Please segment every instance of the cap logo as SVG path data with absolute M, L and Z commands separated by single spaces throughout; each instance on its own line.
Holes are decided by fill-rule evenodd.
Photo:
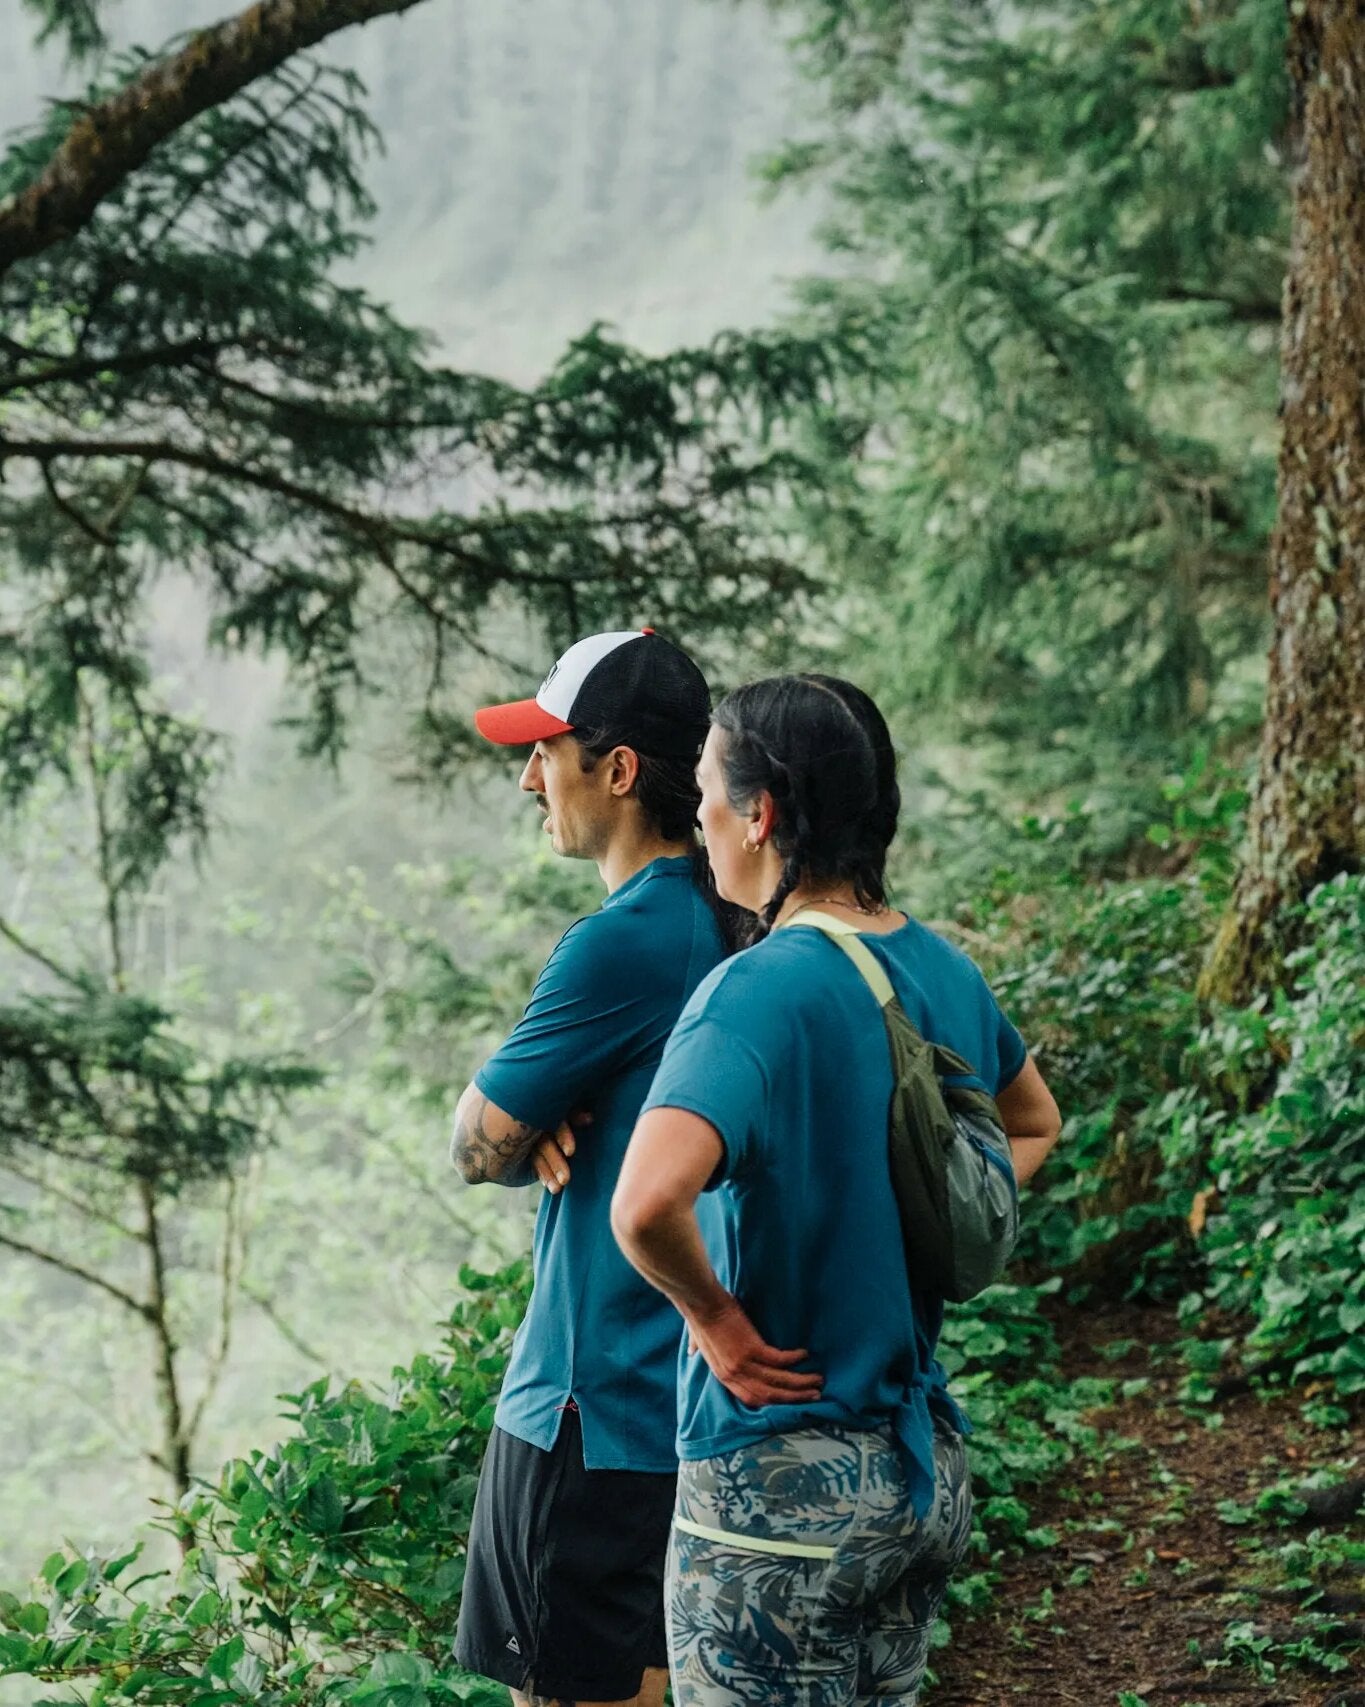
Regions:
M 557 660 L 541 683 L 537 697 L 544 694 L 559 673 L 561 660 Z

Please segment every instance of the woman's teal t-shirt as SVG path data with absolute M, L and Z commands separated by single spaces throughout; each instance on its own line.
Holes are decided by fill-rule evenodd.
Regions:
M 807 1347 L 825 1383 L 817 1403 L 750 1408 L 731 1396 L 697 1355 L 680 1359 L 678 1453 L 685 1461 L 717 1456 L 771 1435 L 810 1427 L 893 1428 L 910 1452 L 920 1507 L 932 1496 L 932 1409 L 967 1427 L 946 1396 L 943 1374 L 933 1355 L 942 1317 L 941 1299 L 911 1295 L 887 1157 L 890 1057 L 880 1008 L 856 968 L 836 944 L 812 927 L 782 929 L 717 968 L 699 985 L 674 1030 L 644 1106 L 686 1108 L 714 1125 L 726 1150 L 715 1182 L 721 1213 L 702 1217 L 709 1254 L 721 1283 L 739 1299 L 765 1339 L 781 1348 Z M 1022 1037 L 1004 1015 L 980 972 L 968 957 L 914 919 L 892 933 L 861 938 L 883 962 L 907 1014 L 926 1037 L 951 1048 L 972 1064 L 983 1087 L 993 1094 L 1016 1077 L 1027 1056 Z

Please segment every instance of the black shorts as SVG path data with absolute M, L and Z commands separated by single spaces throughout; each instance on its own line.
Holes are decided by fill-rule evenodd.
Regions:
M 526 1694 L 621 1702 L 637 1695 L 645 1668 L 667 1666 L 663 1582 L 677 1475 L 584 1468 L 580 1419 L 572 1406 L 566 1410 L 555 1446 L 548 1452 L 495 1428 L 484 1460 L 473 1515 L 455 1648 L 459 1665 Z

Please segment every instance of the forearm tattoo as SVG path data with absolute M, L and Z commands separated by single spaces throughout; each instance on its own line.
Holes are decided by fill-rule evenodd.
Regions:
M 512 1121 L 502 1130 L 502 1116 L 498 1116 L 499 1132 L 490 1134 L 487 1125 L 490 1105 L 486 1097 L 478 1095 L 470 1104 L 467 1112 L 458 1116 L 451 1142 L 451 1159 L 463 1178 L 470 1184 L 493 1182 L 508 1186 L 519 1186 L 533 1183 L 536 1177 L 531 1155 L 537 1144 L 549 1134 L 524 1122 Z

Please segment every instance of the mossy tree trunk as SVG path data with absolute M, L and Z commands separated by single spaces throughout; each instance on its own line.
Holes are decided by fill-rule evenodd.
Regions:
M 1295 93 L 1296 172 L 1293 239 L 1284 303 L 1281 398 L 1283 436 L 1278 475 L 1278 520 L 1272 543 L 1271 598 L 1274 626 L 1258 775 L 1238 882 L 1205 968 L 1202 991 L 1209 999 L 1244 1002 L 1277 983 L 1294 936 L 1293 909 L 1315 885 L 1341 872 L 1365 867 L 1365 5 L 1359 0 L 1297 0 L 1291 8 L 1289 55 Z

